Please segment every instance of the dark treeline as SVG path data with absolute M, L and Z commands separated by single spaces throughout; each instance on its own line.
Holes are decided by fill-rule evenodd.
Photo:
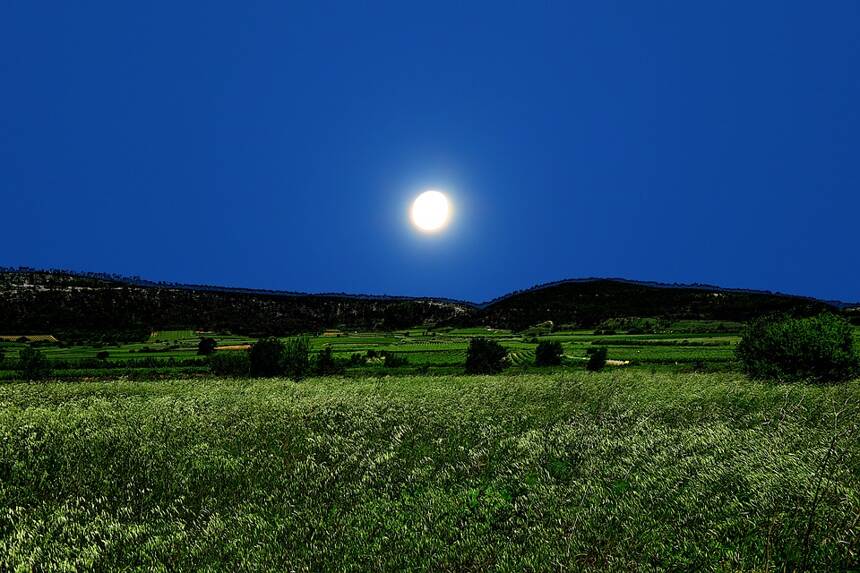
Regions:
M 775 311 L 797 316 L 807 316 L 837 307 L 814 299 L 754 291 L 724 290 L 702 287 L 670 287 L 616 280 L 567 281 L 503 297 L 483 307 L 448 300 L 250 292 L 142 284 L 109 275 L 59 273 L 30 270 L 0 271 L 0 334 L 66 333 L 74 340 L 86 340 L 96 333 L 105 340 L 138 339 L 150 330 L 197 329 L 260 336 L 312 332 L 333 327 L 380 330 L 398 329 L 423 324 L 467 326 L 482 325 L 520 330 L 545 321 L 591 328 L 607 319 L 622 317 L 658 317 L 669 320 L 688 319 L 743 321 Z

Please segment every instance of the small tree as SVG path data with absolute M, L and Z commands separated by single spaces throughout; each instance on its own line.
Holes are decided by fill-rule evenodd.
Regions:
M 50 363 L 43 353 L 37 349 L 29 346 L 20 350 L 19 357 L 19 371 L 21 378 L 28 380 L 40 380 L 48 377 L 51 373 L 51 367 Z
M 494 374 L 502 371 L 508 366 L 507 355 L 507 351 L 498 342 L 481 337 L 471 338 L 467 352 L 465 367 L 466 373 L 473 374 Z
M 298 336 L 288 340 L 284 349 L 283 361 L 284 373 L 290 378 L 297 381 L 306 376 L 310 370 L 310 340 L 305 336 Z
M 594 349 L 589 349 L 589 359 L 586 365 L 586 369 L 589 371 L 596 372 L 601 370 L 606 366 L 607 352 L 607 347 L 599 347 Z
M 250 372 L 250 367 L 249 352 L 225 351 L 219 351 L 212 354 L 208 357 L 209 367 L 214 374 L 221 376 L 239 377 L 248 376 Z
M 340 369 L 337 364 L 333 356 L 333 352 L 330 345 L 327 345 L 318 353 L 315 366 L 315 372 L 320 375 L 330 375 L 339 373 Z
M 277 376 L 284 373 L 284 354 L 285 348 L 283 343 L 277 337 L 269 337 L 267 338 L 262 338 L 252 345 L 249 351 L 250 369 L 251 375 L 265 377 Z
M 198 344 L 197 355 L 207 356 L 215 352 L 217 344 L 216 339 L 209 337 L 201 337 Z
M 394 368 L 399 367 L 406 366 L 409 362 L 407 357 L 401 354 L 385 351 L 383 353 L 383 363 L 384 367 L 389 368 Z
M 829 382 L 847 380 L 860 372 L 860 360 L 854 348 L 852 329 L 847 320 L 830 313 L 825 313 L 811 318 L 790 318 L 783 316 L 767 316 L 754 321 L 747 327 L 736 349 L 736 354 L 748 375 L 757 378 L 782 379 L 788 380 L 807 379 L 823 382 Z
M 558 341 L 542 341 L 536 346 L 535 357 L 535 366 L 547 366 L 560 365 L 563 352 L 562 344 Z
M 98 351 L 100 352 L 96 353 L 96 358 L 101 361 L 106 361 L 109 357 L 109 352 L 107 351 Z
M 5 349 L 1 347 L 0 348 L 0 364 L 1 366 L 4 361 L 5 357 Z

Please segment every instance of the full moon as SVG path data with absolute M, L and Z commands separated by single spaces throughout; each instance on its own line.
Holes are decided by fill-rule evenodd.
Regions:
M 446 224 L 449 218 L 449 203 L 447 197 L 441 192 L 434 190 L 429 190 L 422 193 L 414 200 L 411 210 L 411 218 L 414 225 L 422 231 L 431 232 L 437 231 L 443 228 Z

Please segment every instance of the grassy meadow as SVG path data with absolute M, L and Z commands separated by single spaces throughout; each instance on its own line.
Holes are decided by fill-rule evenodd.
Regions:
M 484 377 L 426 376 L 244 380 L 204 378 L 148 382 L 8 383 L 0 389 L 0 570 L 406 570 L 470 571 L 623 570 L 852 570 L 860 564 L 860 379 L 841 385 L 782 385 L 753 382 L 733 372 L 687 373 L 633 367 L 590 373 L 574 369 Z

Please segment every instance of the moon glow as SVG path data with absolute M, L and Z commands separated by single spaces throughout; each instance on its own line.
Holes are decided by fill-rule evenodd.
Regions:
M 420 194 L 414 201 L 411 208 L 411 219 L 414 225 L 420 230 L 426 232 L 436 232 L 444 228 L 449 219 L 450 211 L 449 202 L 446 196 L 441 192 L 434 190 L 429 190 Z

